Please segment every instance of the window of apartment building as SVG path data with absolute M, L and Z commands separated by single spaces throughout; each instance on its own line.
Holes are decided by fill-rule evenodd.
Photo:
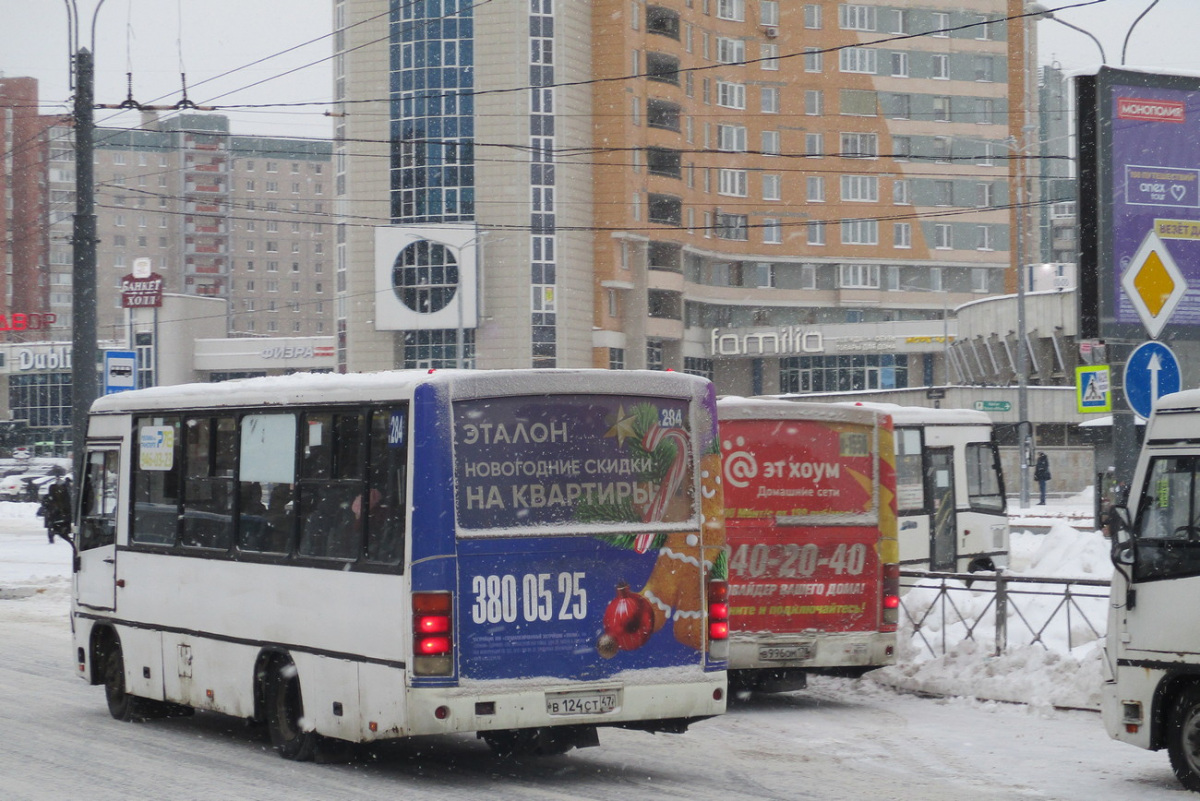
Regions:
M 761 135 L 762 143 L 762 151 L 763 155 L 781 155 L 781 139 L 780 132 L 776 131 L 763 131 Z
M 760 69 L 767 71 L 777 71 L 780 69 L 779 60 L 779 46 L 776 44 L 770 44 L 764 43 L 760 45 Z
M 839 288 L 880 288 L 880 269 L 878 265 L 855 264 L 840 264 L 839 269 Z
M 660 99 L 651 98 L 647 100 L 647 110 L 646 123 L 648 127 L 660 128 L 680 132 L 680 108 L 679 104 Z
M 679 59 L 673 55 L 655 52 L 646 52 L 646 75 L 648 80 L 679 86 Z
M 267 272 L 273 273 L 278 272 L 279 268 L 279 261 L 267 261 Z
M 878 221 L 871 219 L 850 219 L 840 221 L 841 243 L 847 245 L 878 245 Z
M 804 114 L 811 116 L 819 116 L 823 114 L 823 92 L 820 90 L 805 90 L 804 96 L 805 100 Z
M 745 197 L 747 193 L 747 170 L 731 169 L 719 169 L 718 194 L 737 197 Z
M 895 248 L 904 249 L 912 248 L 912 227 L 911 223 L 895 223 L 893 226 L 893 242 Z
M 936 223 L 934 226 L 934 247 L 937 249 L 953 249 L 952 225 L 945 223 Z
M 778 0 L 760 0 L 759 5 L 759 12 L 760 24 L 767 26 L 778 26 L 780 18 L 779 13 L 779 5 Z
M 682 203 L 681 198 L 669 195 L 652 193 L 648 197 L 648 204 L 649 222 L 677 226 L 682 223 Z
M 878 135 L 870 133 L 842 132 L 841 137 L 841 155 L 846 158 L 876 158 L 878 154 Z
M 301 223 L 298 221 L 292 221 L 290 224 L 290 229 L 292 233 L 301 233 Z
M 267 220 L 266 223 L 266 232 L 271 233 L 278 232 L 278 220 Z
M 721 239 L 737 241 L 748 241 L 748 219 L 747 215 L 725 213 L 718 213 L 715 220 L 716 236 Z
M 849 47 L 839 51 L 839 68 L 842 73 L 858 73 L 875 74 L 877 71 L 878 51 L 872 48 L 858 47 Z
M 907 10 L 903 9 L 891 9 L 884 12 L 887 16 L 889 32 L 896 34 L 905 34 L 909 33 L 909 23 Z
M 947 162 L 951 160 L 952 156 L 952 138 L 945 136 L 938 136 L 933 138 L 933 153 L 935 161 L 940 162 Z
M 125 227 L 125 218 L 123 214 L 115 214 L 113 217 L 113 222 L 115 227 Z
M 891 52 L 891 73 L 892 77 L 909 77 L 909 53 L 901 51 Z
M 987 55 L 976 55 L 974 58 L 974 77 L 977 82 L 992 82 L 995 80 L 994 75 L 994 61 L 992 57 Z
M 949 56 L 945 54 L 933 54 L 931 62 L 931 77 L 936 79 L 949 80 Z
M 949 13 L 939 12 L 932 13 L 932 27 L 933 31 L 932 36 L 939 38 L 948 38 L 950 34 L 947 29 L 950 27 L 950 17 Z
M 825 188 L 824 177 L 820 176 L 808 176 L 806 179 L 806 198 L 807 202 L 825 202 Z
M 806 72 L 819 73 L 823 70 L 823 54 L 818 48 L 810 47 L 806 47 L 804 51 L 804 68 Z
M 972 292 L 979 293 L 987 293 L 989 290 L 989 271 L 985 268 L 971 268 L 971 278 Z
M 873 31 L 877 30 L 877 8 L 873 6 L 843 3 L 839 7 L 839 27 L 844 30 Z
M 725 81 L 717 81 L 717 105 L 727 108 L 742 110 L 746 109 L 746 88 L 744 84 Z
M 976 160 L 977 166 L 994 166 L 995 151 L 995 147 L 994 143 L 986 142 L 981 145 L 981 154 Z
M 724 20 L 741 21 L 745 21 L 745 13 L 744 0 L 717 0 L 717 17 Z
M 994 250 L 994 230 L 992 226 L 988 225 L 976 225 L 976 249 L 982 251 L 990 251 Z
M 874 176 L 856 175 L 842 175 L 841 180 L 841 199 L 845 202 L 878 202 L 878 178 Z
M 897 205 L 907 205 L 911 204 L 910 191 L 910 183 L 908 179 L 895 179 L 893 182 L 893 203 Z
M 265 246 L 268 253 L 278 252 L 278 242 L 271 240 L 267 240 Z
M 266 164 L 266 171 L 269 173 L 273 173 L 278 171 L 278 167 L 277 162 L 267 161 Z
M 906 160 L 912 158 L 912 136 L 903 135 L 905 136 L 892 135 L 892 156 L 897 160 Z
M 953 206 L 953 182 L 948 180 L 935 180 L 933 183 L 935 205 L 940 206 Z
M 810 133 L 805 133 L 805 156 L 812 158 L 819 158 L 824 155 L 823 138 L 822 133 Z
M 995 116 L 995 101 L 991 98 L 976 98 L 976 122 L 979 124 L 990 124 L 994 122 Z
M 933 121 L 948 122 L 951 118 L 951 98 L 948 96 L 935 96 L 932 98 L 933 108 Z
M 976 39 L 985 41 L 996 39 L 998 33 L 997 29 L 1002 22 L 988 15 L 981 15 L 978 22 L 980 23 L 976 28 Z
M 740 63 L 745 61 L 745 43 L 743 40 L 726 37 L 717 37 L 717 61 L 721 63 L 730 64 Z
M 680 178 L 682 174 L 681 157 L 680 151 L 666 148 L 652 148 L 645 150 L 648 172 L 653 175 L 657 175 L 675 178 Z
M 933 291 L 943 291 L 944 287 L 944 271 L 942 268 L 934 267 L 929 269 L 929 288 Z
M 781 244 L 783 240 L 782 237 L 782 230 L 781 221 L 776 218 L 764 218 L 763 225 L 763 242 L 767 244 Z
M 807 241 L 807 245 L 822 246 L 826 244 L 825 224 L 823 221 L 811 221 L 806 224 Z
M 777 87 L 762 87 L 760 97 L 760 106 L 762 113 L 778 114 L 780 110 L 780 89 Z
M 781 175 L 777 174 L 762 174 L 762 194 L 763 200 L 767 200 L 776 201 L 781 200 Z
M 807 29 L 820 29 L 822 26 L 822 6 L 815 4 L 806 4 L 804 7 L 804 27 Z
M 890 116 L 895 119 L 911 119 L 912 113 L 912 96 L 904 93 L 890 96 L 891 111 L 890 109 Z
M 672 9 L 656 5 L 646 5 L 646 32 L 663 36 L 676 40 L 680 39 L 680 20 L 679 13 Z
M 989 182 L 984 182 L 976 184 L 976 207 L 981 208 L 992 208 L 995 204 L 995 185 Z

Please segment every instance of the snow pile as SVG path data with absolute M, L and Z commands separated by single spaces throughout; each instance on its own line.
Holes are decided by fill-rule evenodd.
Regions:
M 1100 708 L 1102 642 L 1107 621 L 1108 587 L 1071 585 L 1072 601 L 1065 601 L 1063 585 L 1008 582 L 1007 649 L 996 657 L 996 602 L 993 582 L 980 580 L 968 586 L 960 582 L 921 580 L 905 593 L 896 665 L 873 672 L 869 677 L 882 684 L 904 691 L 1083 709 Z M 1090 498 L 1084 494 L 1068 500 L 1050 516 L 1056 518 L 1045 535 L 1019 530 L 1020 514 L 1014 514 L 1008 577 L 1073 578 L 1109 581 L 1112 572 L 1108 543 L 1100 532 L 1080 530 L 1065 521 L 1085 518 L 1083 513 L 1076 514 L 1069 504 L 1090 505 Z
M 49 543 L 40 518 L 36 516 L 38 503 L 0 502 L 0 621 L 40 620 L 60 620 L 67 626 L 69 618 L 71 562 L 72 553 L 70 545 L 62 541 Z

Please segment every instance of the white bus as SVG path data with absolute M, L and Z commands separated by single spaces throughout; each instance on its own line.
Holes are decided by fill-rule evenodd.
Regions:
M 1127 508 L 1119 506 L 1107 521 L 1113 540 L 1113 573 L 1104 662 L 1103 718 L 1110 737 L 1147 749 L 1167 749 L 1174 774 L 1189 790 L 1200 791 L 1200 618 L 1195 611 L 1200 602 L 1200 390 L 1188 390 L 1160 399 L 1146 428 L 1145 441 L 1130 487 Z
M 499 752 L 560 753 L 574 746 L 595 745 L 601 725 L 676 733 L 725 709 L 728 610 L 715 398 L 707 380 L 672 372 L 540 371 L 410 371 L 355 375 L 300 375 L 124 392 L 98 399 L 91 412 L 76 534 L 72 619 L 78 676 L 104 686 L 111 715 L 124 720 L 205 709 L 264 723 L 275 748 L 285 758 L 310 759 L 324 738 L 353 742 L 474 731 Z
M 1003 478 L 998 449 L 993 437 L 993 424 L 986 413 L 972 410 L 913 407 L 882 403 L 860 403 L 891 415 L 894 424 L 900 563 L 903 568 L 958 572 L 1004 569 L 1007 565 L 1009 548 L 1009 527 Z

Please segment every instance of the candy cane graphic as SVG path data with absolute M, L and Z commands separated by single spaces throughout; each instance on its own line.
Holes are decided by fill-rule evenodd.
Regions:
M 686 468 L 688 441 L 683 431 L 674 428 L 666 429 L 654 424 L 646 433 L 641 446 L 648 452 L 653 452 L 664 438 L 673 440 L 676 445 L 676 454 L 660 486 L 659 491 L 644 513 L 643 522 L 661 522 L 668 503 L 678 489 L 682 481 Z

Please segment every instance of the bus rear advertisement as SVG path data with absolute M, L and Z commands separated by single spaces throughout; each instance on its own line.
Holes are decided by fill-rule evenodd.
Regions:
M 597 742 L 596 727 L 615 726 L 673 733 L 725 710 L 728 614 L 723 513 L 713 387 L 703 379 L 672 373 L 540 370 L 293 376 L 124 392 L 93 404 L 78 514 L 72 620 L 79 676 L 104 687 L 111 715 L 128 720 L 203 709 L 264 722 L 277 751 L 286 758 L 307 759 L 327 740 L 362 742 L 415 735 L 476 732 L 499 752 L 555 753 Z
M 893 662 L 898 604 L 898 578 L 893 450 L 889 418 L 874 411 L 788 401 L 724 398 L 718 402 L 724 470 L 732 626 L 730 660 L 731 684 L 746 689 L 778 690 L 804 686 L 807 672 L 853 675 Z

